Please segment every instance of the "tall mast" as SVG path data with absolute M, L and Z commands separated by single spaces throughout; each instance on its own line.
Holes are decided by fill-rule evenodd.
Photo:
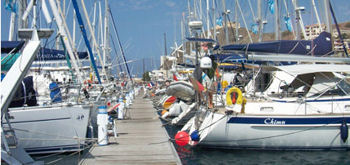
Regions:
M 71 44 L 67 37 L 67 33 L 65 30 L 63 23 L 63 21 L 59 13 L 58 8 L 56 5 L 55 0 L 49 0 L 52 11 L 53 14 L 57 25 L 59 30 L 59 35 L 63 37 L 63 40 L 67 50 L 69 56 L 72 61 L 74 69 L 75 69 L 75 73 L 77 74 L 78 82 L 80 83 L 84 82 L 82 80 L 82 78 L 77 61 L 72 48 L 71 45 Z
M 27 7 L 27 0 L 18 0 L 18 15 L 21 16 L 24 14 L 24 11 Z M 28 21 L 27 20 L 17 19 L 18 21 L 18 29 L 25 28 L 27 28 Z
M 296 21 L 298 25 L 299 23 L 299 27 L 297 24 L 296 29 L 296 39 L 299 40 L 301 39 L 300 34 L 300 29 L 304 37 L 304 39 L 308 39 L 306 35 L 304 24 L 301 16 L 301 10 L 303 10 L 303 8 L 300 8 L 298 5 L 298 4 L 297 0 L 292 0 L 293 5 L 296 13 Z
M 275 40 L 280 40 L 281 38 L 280 34 L 281 30 L 280 21 L 279 6 L 279 0 L 275 0 L 274 6 L 275 10 L 274 9 L 275 13 Z
M 210 25 L 209 18 L 210 20 L 209 13 L 210 9 L 209 4 L 209 0 L 206 0 L 206 16 L 207 20 L 206 18 L 207 22 L 206 20 L 207 24 L 207 38 L 209 39 L 211 36 Z
M 108 57 L 109 48 L 108 45 L 108 41 L 109 37 L 108 36 L 109 32 L 108 25 L 109 25 L 108 20 L 108 10 L 109 12 L 108 5 L 108 0 L 105 0 L 105 10 L 104 31 L 104 43 L 103 60 L 103 66 L 106 66 L 106 61 Z
M 15 25 L 16 13 L 12 11 L 11 12 L 10 26 L 9 29 L 9 36 L 8 40 L 11 41 L 13 41 L 14 37 Z
M 199 0 L 199 11 L 200 9 L 199 13 L 200 11 L 199 18 L 202 22 L 203 18 L 203 14 L 202 5 L 202 0 Z
M 239 40 L 239 36 L 238 21 L 238 4 L 239 6 L 238 2 L 239 4 L 238 0 L 236 0 L 235 3 L 235 38 L 236 44 Z
M 331 13 L 329 12 L 330 6 L 330 0 L 323 0 L 324 4 L 324 11 L 326 18 L 325 20 L 326 24 L 326 32 L 333 34 L 332 33 Z
M 215 0 L 212 0 L 212 6 L 213 8 L 212 9 L 213 13 L 212 11 L 213 17 L 213 39 L 216 40 L 216 17 L 215 4 Z
M 103 33 L 104 35 L 103 30 L 102 14 L 101 3 L 101 2 L 100 1 L 98 2 L 99 6 L 99 21 L 98 32 L 98 36 L 100 40 L 101 45 L 102 44 L 104 43 L 103 38 Z
M 133 80 L 130 72 L 129 67 L 126 60 L 123 47 L 122 46 L 119 36 L 115 23 L 115 21 L 111 11 L 109 7 L 108 9 L 109 9 L 108 11 L 111 17 L 112 22 L 113 24 L 113 28 L 117 38 L 121 53 L 122 57 L 123 60 L 128 74 L 130 80 L 133 86 Z
M 313 8 L 314 8 L 314 11 L 316 16 L 317 22 L 319 26 L 320 31 L 322 31 L 322 28 L 320 20 L 317 9 L 315 4 L 315 0 L 311 0 Z
M 76 21 L 77 20 L 73 19 L 73 26 L 72 31 L 73 29 L 73 35 L 72 33 L 73 36 L 73 40 L 72 38 L 73 42 L 72 40 L 72 46 L 75 47 L 76 32 Z M 73 11 L 73 16 L 75 19 L 76 16 L 75 11 Z
M 69 32 L 70 32 L 68 27 L 66 21 L 65 17 L 63 13 L 60 5 L 57 5 L 58 14 L 59 14 L 62 19 L 62 25 L 66 32 L 66 36 L 67 38 L 65 39 L 68 39 L 70 44 L 71 44 L 72 50 L 74 51 L 77 62 L 77 63 L 80 67 L 82 63 L 81 63 L 75 48 L 74 44 L 72 44 L 73 42 L 72 38 Z M 55 1 L 57 2 L 55 3 L 60 4 L 60 1 L 58 0 Z M 61 39 L 57 38 L 59 44 L 60 41 L 60 40 Z
M 75 12 L 76 12 L 77 20 L 80 26 L 80 29 L 82 33 L 85 43 L 89 53 L 91 63 L 94 69 L 96 77 L 97 77 L 99 84 L 101 84 L 102 83 L 100 78 L 99 74 L 95 61 L 90 44 L 89 40 L 88 39 L 84 25 L 84 23 L 79 10 L 79 7 L 76 0 L 72 0 L 72 2 Z M 82 3 L 83 7 L 84 9 L 84 5 Z M 93 34 L 92 35 L 93 37 Z
M 227 13 L 228 15 L 226 8 L 226 4 L 225 0 L 222 0 L 222 3 L 224 12 L 223 13 L 224 17 L 225 29 L 224 27 L 225 39 L 225 43 L 228 44 L 229 42 L 228 32 L 227 21 Z
M 262 36 L 263 32 L 262 31 L 263 27 L 262 29 L 263 24 L 262 17 L 261 4 L 261 0 L 258 0 L 257 3 L 258 11 L 257 9 L 258 15 L 258 20 L 257 18 L 258 28 L 258 42 L 261 42 L 262 40 Z
M 98 46 L 95 36 L 94 31 L 91 25 L 90 21 L 85 5 L 84 0 L 81 0 L 81 2 L 83 10 L 87 23 L 89 30 L 91 34 L 92 40 L 94 42 L 92 42 L 95 49 L 96 49 L 97 55 L 99 59 L 100 63 L 102 67 L 102 71 L 105 77 L 106 76 L 107 76 L 104 63 L 103 62 L 103 58 L 102 60 L 101 56 Z M 95 69 L 95 73 L 98 74 L 98 73 Z M 108 81 L 108 78 L 106 78 L 106 81 Z M 78 10 L 78 8 L 76 9 L 75 7 L 75 10 Z M 74 2 L 73 4 L 75 4 Z M 79 20 L 78 21 L 79 23 Z

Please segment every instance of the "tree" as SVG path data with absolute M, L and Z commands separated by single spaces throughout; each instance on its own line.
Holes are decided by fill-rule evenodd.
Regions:
M 147 70 L 144 74 L 143 72 L 142 80 L 145 81 L 150 81 L 151 79 L 149 75 L 149 73 Z

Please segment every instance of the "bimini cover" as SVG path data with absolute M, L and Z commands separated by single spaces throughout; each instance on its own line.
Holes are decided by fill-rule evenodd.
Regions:
M 181 81 L 175 81 L 177 82 L 172 82 L 169 86 L 166 91 L 166 94 L 170 96 L 174 96 L 179 99 L 187 101 L 191 101 L 193 100 L 195 95 L 195 91 L 193 87 L 189 82 Z

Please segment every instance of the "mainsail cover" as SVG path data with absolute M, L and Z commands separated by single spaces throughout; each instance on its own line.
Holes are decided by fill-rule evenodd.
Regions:
M 64 50 L 60 50 L 44 48 L 41 48 L 38 54 L 38 55 L 35 60 L 37 61 L 41 60 L 39 61 L 45 60 L 43 61 L 58 60 L 66 60 L 65 54 Z M 86 52 L 77 52 L 79 59 L 86 59 L 88 57 L 88 53 Z
M 4 53 L 10 53 L 12 51 L 13 54 L 18 52 L 23 46 L 25 42 L 23 41 L 1 41 L 1 51 L 2 55 Z
M 331 38 L 331 34 L 326 32 L 322 32 L 318 37 L 313 40 L 283 40 L 264 42 L 259 43 L 241 44 L 234 44 L 230 45 L 222 46 L 222 50 L 233 51 L 248 51 L 252 52 L 275 53 L 293 54 L 302 55 L 310 55 L 321 56 L 333 54 L 332 47 Z

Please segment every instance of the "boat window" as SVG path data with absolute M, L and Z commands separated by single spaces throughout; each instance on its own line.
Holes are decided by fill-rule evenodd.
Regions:
M 350 79 L 347 78 L 342 80 L 341 81 L 338 85 L 338 88 L 342 91 L 343 95 L 350 95 Z
M 259 73 L 255 80 L 255 88 L 257 92 L 264 92 L 270 85 L 272 80 L 272 76 L 271 73 L 265 73 L 259 72 Z
M 331 88 L 325 92 L 323 92 L 323 94 L 320 92 L 316 93 L 310 97 L 315 97 L 320 95 L 321 93 L 324 96 L 337 96 L 335 95 L 341 96 L 350 95 L 350 81 L 345 79 L 341 80 L 340 81 L 340 82 L 332 88 Z

